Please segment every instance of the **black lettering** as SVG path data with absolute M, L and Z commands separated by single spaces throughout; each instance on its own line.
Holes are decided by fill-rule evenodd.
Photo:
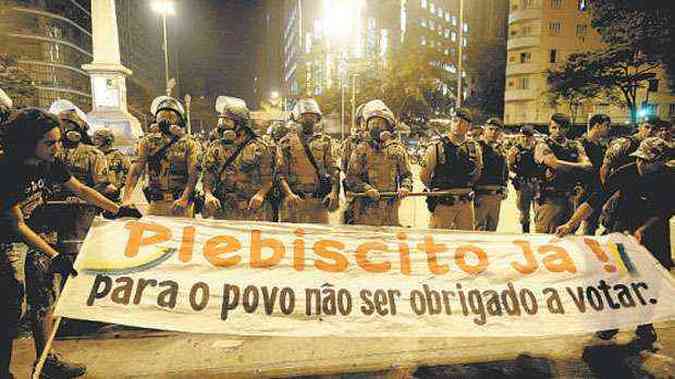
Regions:
M 130 300 L 133 288 L 133 281 L 131 278 L 122 276 L 116 279 L 115 282 L 122 285 L 117 287 L 112 291 L 111 296 L 111 300 L 116 303 L 121 304 L 128 305 Z
M 223 300 L 221 310 L 221 320 L 227 320 L 229 311 L 236 309 L 239 301 L 240 292 L 239 287 L 235 285 L 225 284 L 223 291 Z
M 133 302 L 133 304 L 137 305 L 140 303 L 144 289 L 149 285 L 153 287 L 157 286 L 157 280 L 153 279 L 146 280 L 144 279 L 138 279 L 138 283 L 136 291 Z
M 112 279 L 107 276 L 98 274 L 95 278 L 91 291 L 86 304 L 91 307 L 94 304 L 95 300 L 104 298 L 110 291 L 112 287 Z M 103 286 L 101 289 L 101 284 Z
M 165 289 L 158 294 L 157 304 L 162 307 L 167 307 L 172 309 L 176 306 L 178 293 L 178 284 L 174 281 L 164 281 L 159 283 L 159 287 L 169 287 Z
M 192 286 L 189 297 L 192 309 L 196 311 L 200 311 L 204 309 L 207 305 L 209 300 L 210 292 L 209 288 L 207 284 L 203 282 L 197 282 Z M 199 302 L 197 299 L 197 292 L 200 292 L 200 297 Z

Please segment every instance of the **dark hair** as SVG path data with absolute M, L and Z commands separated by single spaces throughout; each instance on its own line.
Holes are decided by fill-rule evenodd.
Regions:
M 589 128 L 593 128 L 601 124 L 607 123 L 611 124 L 611 120 L 609 116 L 605 114 L 594 114 L 589 120 Z
M 560 113 L 555 113 L 551 116 L 551 120 L 555 122 L 562 128 L 569 129 L 571 126 L 571 121 L 570 117 L 564 114 Z
M 26 108 L 13 113 L 7 122 L 4 127 L 4 148 L 7 158 L 15 160 L 23 160 L 32 156 L 37 145 L 44 135 L 53 129 L 60 127 L 60 121 L 56 116 L 38 108 Z

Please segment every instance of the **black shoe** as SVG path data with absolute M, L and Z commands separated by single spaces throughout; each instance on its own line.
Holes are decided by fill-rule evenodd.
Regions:
M 522 226 L 522 232 L 525 233 L 530 233 L 530 224 L 528 223 L 523 223 Z
M 612 329 L 608 330 L 604 330 L 596 332 L 596 336 L 601 339 L 606 341 L 612 339 L 618 334 L 619 330 L 617 329 Z
M 655 330 L 651 324 L 649 325 L 640 325 L 636 330 L 636 336 L 635 343 L 643 350 L 650 350 L 654 351 L 657 350 L 655 344 L 658 338 Z
M 83 365 L 65 360 L 63 357 L 55 353 L 50 353 L 47 358 L 41 372 L 40 378 L 51 379 L 66 379 L 80 377 L 86 372 L 86 367 Z

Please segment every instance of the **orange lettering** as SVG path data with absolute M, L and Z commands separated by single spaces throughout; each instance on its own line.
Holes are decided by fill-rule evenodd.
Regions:
M 183 236 L 181 246 L 179 252 L 179 257 L 180 261 L 185 263 L 190 261 L 192 257 L 194 246 L 195 233 L 196 229 L 192 225 L 184 228 L 183 232 Z
M 459 268 L 467 273 L 475 275 L 482 273 L 487 268 L 488 264 L 488 259 L 487 255 L 485 251 L 475 246 L 469 245 L 458 247 L 455 253 L 455 261 Z M 479 261 L 477 265 L 468 265 L 466 262 L 466 253 L 472 253 L 477 256 Z
M 442 253 L 447 251 L 447 246 L 444 244 L 434 244 L 432 235 L 425 235 L 424 243 L 418 244 L 417 248 L 424 251 L 427 255 L 427 260 L 430 271 L 435 275 L 442 275 L 448 273 L 449 269 L 448 265 L 439 265 L 437 257 L 437 253 Z
M 342 272 L 346 271 L 348 264 L 346 257 L 342 254 L 336 251 L 328 250 L 331 248 L 340 250 L 344 250 L 345 246 L 342 242 L 331 240 L 318 240 L 313 247 L 314 253 L 320 257 L 333 260 L 336 263 L 327 263 L 321 260 L 315 260 L 315 267 L 320 270 L 328 272 Z
M 251 233 L 251 261 L 250 263 L 252 268 L 267 268 L 278 264 L 285 254 L 285 247 L 281 241 L 274 239 L 261 239 L 261 230 L 253 230 Z M 264 259 L 262 257 L 262 248 L 270 248 L 273 252 L 272 256 Z
M 358 265 L 364 270 L 370 272 L 377 273 L 381 273 L 389 271 L 391 266 L 390 262 L 374 263 L 368 260 L 367 256 L 370 251 L 375 251 L 388 252 L 387 247 L 383 242 L 367 242 L 362 244 L 357 247 L 356 252 L 356 260 Z
M 135 221 L 126 222 L 125 228 L 129 230 L 130 233 L 125 251 L 125 257 L 134 257 L 138 254 L 140 247 L 168 241 L 171 239 L 171 233 L 170 229 L 158 224 L 152 224 Z M 142 238 L 145 231 L 156 233 L 153 236 Z
M 546 256 L 543 260 L 544 265 L 550 272 L 563 272 L 565 271 L 576 274 L 577 270 L 574 262 L 564 248 L 554 245 L 548 245 L 543 245 L 538 248 L 539 254 L 553 253 Z
M 206 241 L 204 248 L 204 256 L 213 266 L 220 267 L 228 267 L 236 265 L 241 261 L 241 257 L 237 255 L 226 258 L 221 258 L 220 255 L 235 252 L 241 248 L 240 242 L 235 238 L 231 236 L 216 236 Z
M 294 253 L 293 258 L 293 266 L 296 271 L 303 271 L 305 266 L 304 262 L 305 254 L 305 244 L 303 239 L 293 241 L 293 249 Z M 294 233 L 297 237 L 304 238 L 304 229 L 296 229 Z
M 410 249 L 407 243 L 399 242 L 399 250 L 401 269 L 401 273 L 407 275 L 411 275 L 411 268 Z M 400 232 L 395 236 L 401 241 L 407 241 L 407 236 L 405 232 Z
M 512 262 L 511 264 L 514 269 L 523 274 L 530 274 L 534 272 L 538 269 L 538 263 L 535 258 L 531 247 L 529 241 L 520 240 L 512 241 L 516 246 L 520 247 L 527 263 L 523 265 L 517 262 Z

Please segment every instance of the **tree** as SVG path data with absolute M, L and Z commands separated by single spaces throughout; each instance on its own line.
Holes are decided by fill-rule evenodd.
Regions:
M 588 54 L 571 54 L 559 70 L 548 70 L 547 75 L 548 90 L 546 94 L 551 105 L 554 106 L 564 103 L 568 105 L 569 114 L 572 118 L 573 125 L 576 121 L 580 109 L 583 104 L 603 95 L 615 103 L 619 103 L 619 100 L 610 91 L 604 90 L 602 86 L 594 83 L 594 78 L 588 75 L 592 73 L 585 69 L 589 66 Z
M 589 2 L 592 14 L 592 26 L 597 29 L 605 43 L 611 47 L 623 47 L 633 51 L 635 55 L 643 55 L 662 64 L 668 74 L 671 90 L 675 90 L 675 50 L 667 47 L 675 45 L 675 7 L 660 0 L 594 0 Z
M 475 69 L 474 76 L 478 79 L 473 87 L 469 87 L 470 91 L 463 105 L 473 111 L 475 117 L 475 121 L 482 122 L 491 117 L 503 118 L 504 112 L 504 100 L 506 76 L 506 63 L 505 46 L 499 46 L 499 40 L 489 45 L 474 46 L 468 50 L 467 57 L 467 65 Z
M 12 99 L 15 107 L 35 106 L 37 94 L 37 89 L 29 76 L 23 69 L 19 67 L 15 58 L 5 54 L 0 54 L 0 86 Z

